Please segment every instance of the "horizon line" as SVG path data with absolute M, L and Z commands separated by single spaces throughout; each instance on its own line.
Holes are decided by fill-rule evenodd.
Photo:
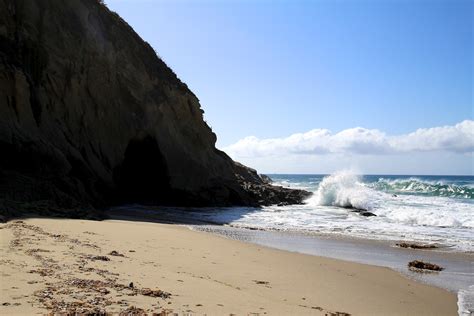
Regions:
M 474 177 L 474 174 L 405 174 L 373 173 L 357 173 L 356 175 L 378 176 L 453 176 Z M 331 175 L 335 173 L 336 172 L 328 173 L 270 173 L 263 172 L 261 173 L 258 172 L 258 174 L 271 175 Z

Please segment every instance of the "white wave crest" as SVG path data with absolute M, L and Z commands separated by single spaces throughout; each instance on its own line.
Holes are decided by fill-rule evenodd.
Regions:
M 390 192 L 401 193 L 418 194 L 432 196 L 442 196 L 458 198 L 474 199 L 474 188 L 467 185 L 463 185 L 446 182 L 441 180 L 433 181 L 422 180 L 415 177 L 411 177 L 406 179 L 389 179 L 381 178 L 376 182 L 368 184 L 367 186 L 375 189 Z
M 340 171 L 324 178 L 321 182 L 314 196 L 307 201 L 308 204 L 324 206 L 335 206 L 347 208 L 353 208 L 367 210 L 371 210 L 375 208 L 375 201 L 373 197 L 378 193 L 366 187 L 361 183 L 360 178 L 354 171 Z

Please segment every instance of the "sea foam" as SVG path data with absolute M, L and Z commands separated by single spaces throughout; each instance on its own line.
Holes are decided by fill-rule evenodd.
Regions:
M 467 289 L 458 291 L 458 303 L 457 301 L 458 308 L 458 312 L 459 316 L 470 316 L 474 315 L 474 284 Z
M 360 176 L 351 171 L 341 171 L 324 178 L 319 185 L 317 190 L 312 198 L 307 201 L 308 205 L 334 206 L 367 210 L 373 210 L 376 206 L 376 201 L 375 196 L 377 193 L 361 184 Z

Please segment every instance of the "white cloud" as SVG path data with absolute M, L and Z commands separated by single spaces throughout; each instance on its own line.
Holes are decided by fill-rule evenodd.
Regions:
M 294 134 L 284 138 L 260 139 L 253 136 L 246 137 L 231 145 L 222 149 L 235 159 L 275 156 L 302 155 L 319 155 L 342 154 L 369 155 L 379 155 L 413 153 L 430 152 L 472 153 L 474 149 L 474 120 L 466 120 L 453 126 L 446 126 L 420 129 L 408 134 L 392 136 L 376 129 L 368 129 L 359 127 L 347 129 L 334 134 L 326 129 L 316 129 L 303 133 Z

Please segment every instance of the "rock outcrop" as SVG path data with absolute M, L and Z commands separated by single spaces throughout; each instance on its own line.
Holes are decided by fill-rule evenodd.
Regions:
M 0 7 L 0 213 L 7 217 L 20 211 L 52 212 L 81 217 L 90 214 L 91 209 L 125 202 L 144 202 L 162 204 L 203 206 L 220 205 L 256 205 L 276 203 L 300 203 L 308 192 L 280 188 L 265 184 L 255 171 L 234 162 L 224 153 L 215 148 L 216 136 L 205 122 L 199 100 L 165 63 L 156 54 L 152 47 L 142 40 L 127 23 L 96 0 L 2 0 Z

